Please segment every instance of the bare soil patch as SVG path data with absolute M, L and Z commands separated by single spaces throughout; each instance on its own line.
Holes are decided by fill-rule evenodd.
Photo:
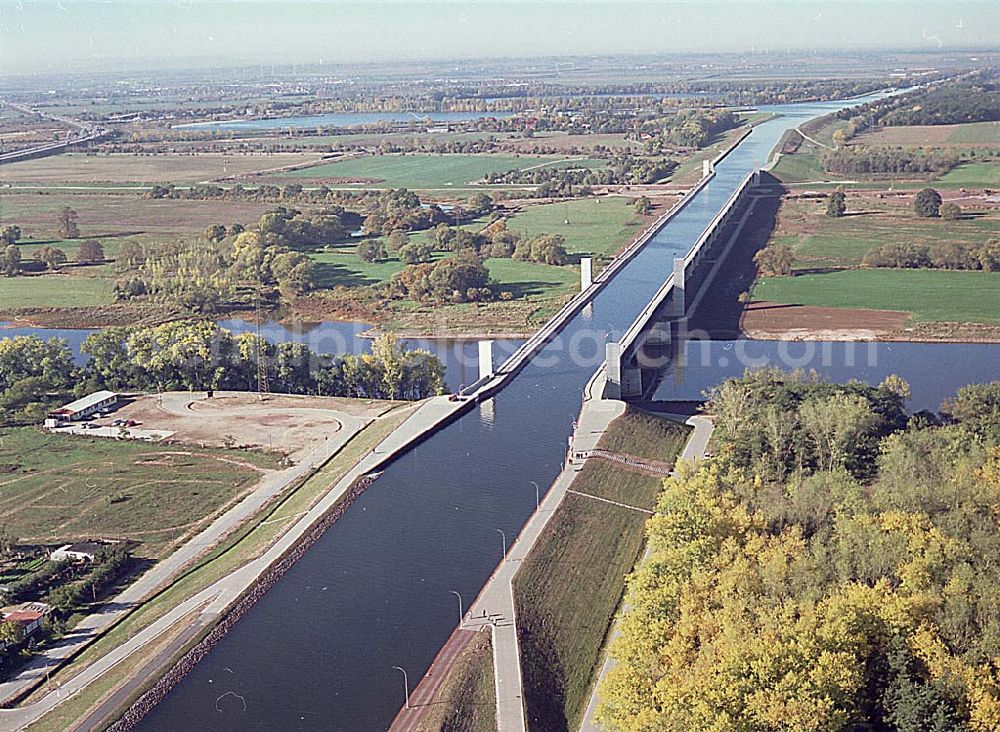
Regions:
M 909 321 L 910 313 L 881 310 L 862 310 L 842 308 L 828 308 L 757 301 L 748 304 L 743 313 L 740 323 L 742 331 L 751 338 L 772 339 L 776 338 L 796 340 L 828 339 L 833 340 L 862 340 L 876 338 L 901 331 Z
M 297 460 L 340 431 L 347 415 L 373 418 L 384 411 L 389 403 L 385 402 L 285 395 L 269 395 L 261 402 L 255 394 L 230 392 L 218 393 L 210 399 L 202 392 L 171 392 L 161 395 L 142 396 L 123 406 L 108 418 L 99 421 L 103 424 L 115 419 L 135 420 L 141 428 L 173 431 L 172 441 L 193 445 L 213 447 L 232 445 L 252 447 L 282 452 Z

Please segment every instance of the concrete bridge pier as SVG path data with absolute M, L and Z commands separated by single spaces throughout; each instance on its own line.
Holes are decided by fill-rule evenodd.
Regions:
M 667 308 L 667 315 L 675 317 L 680 317 L 684 315 L 686 311 L 686 298 L 685 294 L 686 286 L 686 271 L 685 260 L 682 258 L 674 258 L 673 283 Z
M 479 375 L 480 380 L 488 378 L 494 375 L 493 354 L 493 349 L 494 341 L 490 340 L 478 341 L 478 353 Z
M 593 283 L 592 270 L 592 257 L 582 257 L 580 261 L 581 273 L 581 291 L 585 291 Z

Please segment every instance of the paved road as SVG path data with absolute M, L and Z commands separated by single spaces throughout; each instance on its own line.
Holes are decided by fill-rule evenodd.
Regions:
M 77 653 L 144 600 L 163 587 L 189 564 L 252 516 L 294 482 L 312 472 L 324 463 L 370 421 L 335 410 L 323 410 L 333 415 L 340 425 L 340 429 L 306 455 L 299 463 L 284 470 L 266 472 L 254 491 L 167 557 L 156 564 L 99 610 L 83 619 L 57 643 L 38 655 L 14 677 L 0 684 L 0 703 L 20 696 L 44 679 L 67 659 Z M 186 393 L 182 395 L 164 395 L 165 401 L 191 403 L 192 396 Z
M 213 622 L 270 566 L 296 545 L 307 531 L 341 499 L 359 477 L 378 470 L 385 462 L 434 430 L 441 421 L 453 415 L 463 406 L 461 402 L 450 402 L 447 397 L 435 397 L 424 402 L 395 430 L 359 462 L 273 545 L 260 557 L 250 562 L 174 608 L 164 616 L 137 633 L 127 641 L 33 704 L 12 709 L 0 709 L 0 730 L 22 730 L 62 702 L 81 691 L 115 665 L 154 642 L 178 623 L 194 619 L 207 625 Z M 128 681 L 133 690 L 139 688 L 155 673 L 147 668 L 148 677 L 138 674 Z
M 681 459 L 689 461 L 704 458 L 713 428 L 712 423 L 704 417 L 694 416 L 685 420 L 694 429 L 681 454 Z M 600 732 L 600 728 L 595 721 L 595 714 L 599 703 L 598 686 L 615 664 L 612 658 L 606 657 L 593 690 L 580 728 L 581 732 Z M 617 627 L 612 630 L 611 639 L 618 638 L 619 632 Z M 643 559 L 649 557 L 649 550 L 647 546 Z

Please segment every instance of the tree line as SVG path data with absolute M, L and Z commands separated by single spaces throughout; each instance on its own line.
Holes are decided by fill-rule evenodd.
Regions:
M 444 366 L 437 357 L 425 350 L 407 348 L 389 333 L 374 340 L 370 354 L 319 355 L 300 342 L 272 344 L 251 333 L 236 334 L 208 321 L 177 321 L 162 325 L 107 328 L 86 338 L 80 350 L 90 358 L 82 367 L 76 367 L 70 347 L 60 338 L 44 341 L 36 336 L 21 336 L 0 340 L 0 411 L 4 424 L 39 423 L 51 406 L 73 395 L 82 395 L 100 389 L 123 391 L 206 390 L 211 389 L 250 391 L 257 389 L 258 353 L 262 354 L 270 388 L 273 392 L 382 399 L 421 399 L 444 391 Z

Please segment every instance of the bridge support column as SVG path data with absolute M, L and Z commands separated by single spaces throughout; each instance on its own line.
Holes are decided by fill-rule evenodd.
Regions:
M 580 261 L 581 273 L 581 291 L 585 290 L 593 283 L 592 274 L 592 257 L 582 257 Z
M 494 374 L 493 365 L 493 349 L 494 341 L 490 340 L 478 341 L 478 351 L 479 375 L 480 379 L 488 378 Z
M 621 355 L 620 344 L 616 342 L 608 342 L 606 345 L 606 352 L 605 371 L 606 381 L 605 398 L 610 399 L 620 399 L 622 395 L 621 382 Z
M 672 316 L 683 316 L 686 311 L 686 275 L 685 260 L 682 258 L 674 258 L 673 286 L 671 292 L 668 314 Z
M 714 173 L 714 165 L 712 160 L 703 160 L 702 167 L 702 178 L 706 177 Z

